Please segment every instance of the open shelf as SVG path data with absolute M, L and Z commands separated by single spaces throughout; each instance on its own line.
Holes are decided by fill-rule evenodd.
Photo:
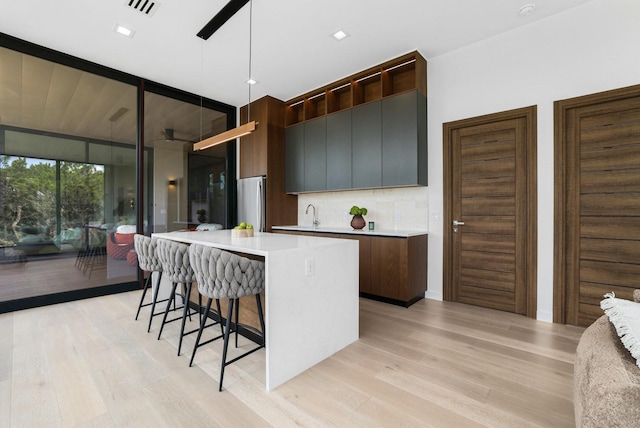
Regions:
M 306 98 L 305 97 L 304 106 L 304 116 L 305 120 L 310 120 L 322 116 L 326 115 L 326 95 L 324 91 Z
M 415 50 L 410 53 L 350 76 L 291 100 L 287 101 L 286 126 L 290 126 L 325 115 L 412 90 L 417 90 L 426 96 L 427 89 L 426 60 Z
M 378 71 L 371 74 L 354 80 L 352 85 L 353 89 L 353 104 L 354 106 L 365 103 L 378 100 L 382 98 L 382 87 L 381 72 Z
M 286 124 L 287 126 L 296 124 L 304 121 L 304 100 L 300 100 L 292 104 L 288 104 L 286 108 Z
M 410 61 L 391 66 L 383 70 L 382 71 L 383 92 L 383 96 L 388 96 L 414 89 L 416 88 L 416 73 L 415 60 L 410 60 Z
M 338 111 L 347 109 L 352 107 L 352 85 L 350 81 L 347 82 L 333 88 L 327 89 L 327 113 L 333 113 Z

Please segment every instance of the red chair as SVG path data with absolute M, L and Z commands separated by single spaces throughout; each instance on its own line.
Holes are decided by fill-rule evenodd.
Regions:
M 127 255 L 134 247 L 134 237 L 135 233 L 124 233 L 112 232 L 108 235 L 107 244 L 107 255 L 112 258 L 116 260 L 127 260 Z

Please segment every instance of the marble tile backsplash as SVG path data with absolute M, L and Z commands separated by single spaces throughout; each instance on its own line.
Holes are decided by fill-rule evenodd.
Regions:
M 428 231 L 428 187 L 405 187 L 401 188 L 392 188 L 312 193 L 298 194 L 298 225 L 312 226 L 312 210 L 305 214 L 306 207 L 310 204 L 315 205 L 317 217 L 320 223 L 318 227 L 349 227 L 352 216 L 348 212 L 353 205 L 367 208 L 368 213 L 365 217 L 365 221 L 375 221 L 375 229 L 420 230 Z

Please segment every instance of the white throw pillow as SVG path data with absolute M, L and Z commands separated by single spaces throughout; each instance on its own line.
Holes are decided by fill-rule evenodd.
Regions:
M 134 225 L 120 225 L 119 227 L 118 225 L 116 232 L 121 234 L 125 234 L 136 233 L 136 226 Z
M 640 304 L 627 300 L 616 298 L 614 292 L 605 294 L 605 299 L 601 301 L 600 305 L 615 328 L 624 346 L 636 360 L 636 365 L 640 368 Z
M 220 224 L 212 223 L 202 223 L 204 224 L 199 224 L 196 228 L 197 231 L 209 231 L 222 230 L 223 228 L 224 227 Z

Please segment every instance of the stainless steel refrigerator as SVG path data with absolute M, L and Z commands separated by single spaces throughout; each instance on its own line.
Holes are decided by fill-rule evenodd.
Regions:
M 265 206 L 266 200 L 265 196 L 266 192 L 266 176 L 259 176 L 240 179 L 237 182 L 237 223 L 244 222 L 253 225 L 255 231 L 265 232 L 266 227 L 266 215 Z

